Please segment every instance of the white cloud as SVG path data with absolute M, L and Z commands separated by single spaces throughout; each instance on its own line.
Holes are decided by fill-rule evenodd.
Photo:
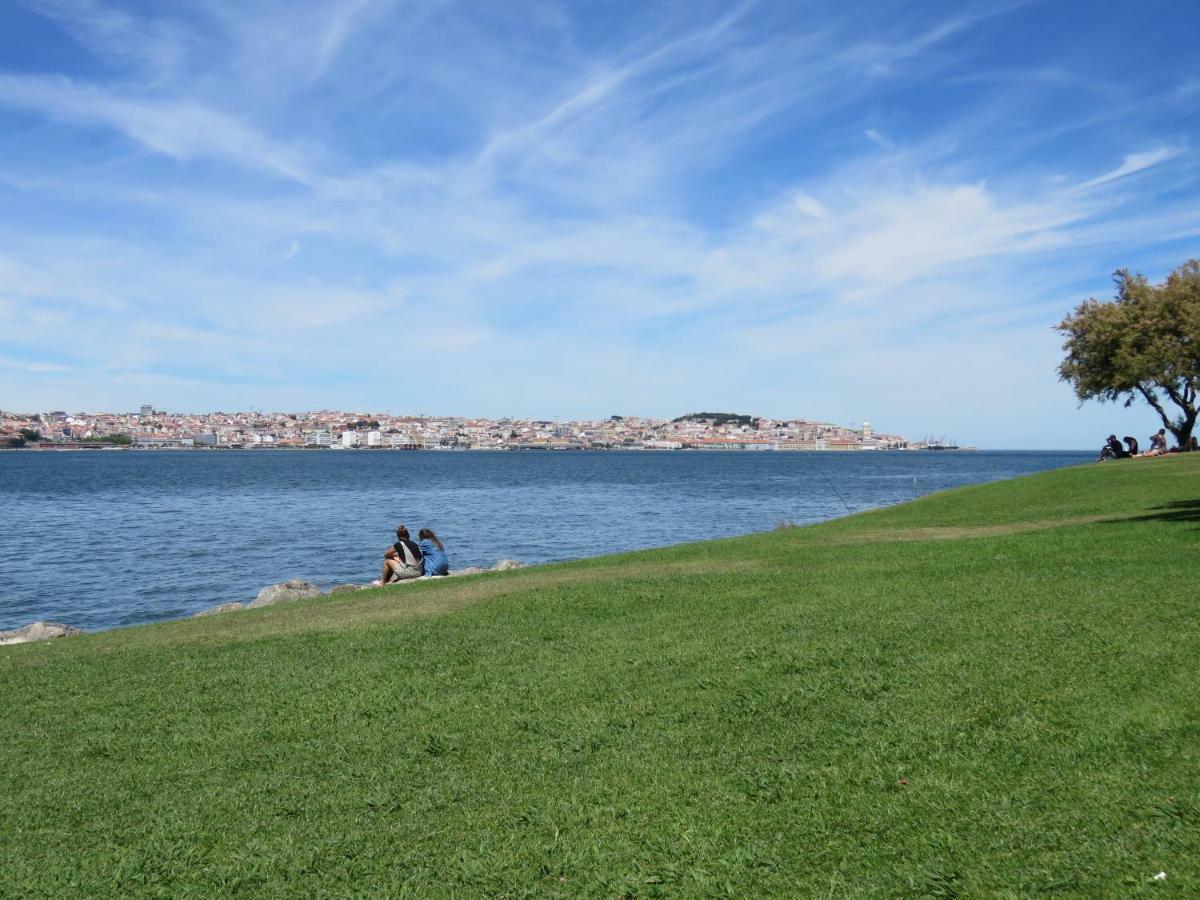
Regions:
M 865 137 L 873 143 L 885 150 L 890 150 L 894 148 L 894 143 L 876 129 L 872 128 L 868 128 L 864 132 Z
M 183 161 L 201 157 L 210 157 L 308 184 L 314 177 L 299 154 L 291 148 L 272 142 L 256 129 L 232 116 L 187 100 L 157 100 L 136 98 L 93 85 L 79 84 L 64 77 L 0 75 L 0 104 L 40 112 L 51 118 L 70 123 L 109 126 L 155 152 Z
M 58 374 L 70 372 L 73 368 L 61 364 L 26 360 L 0 355 L 0 368 L 20 371 L 35 374 Z
M 1129 154 L 1124 159 L 1121 165 L 1114 169 L 1079 185 L 1079 190 L 1090 190 L 1157 166 L 1166 161 L 1179 155 L 1181 151 L 1178 147 L 1160 147 L 1153 150 Z
M 370 7 L 374 5 L 374 0 L 348 0 L 348 2 L 335 3 L 330 11 L 326 26 L 321 34 L 317 55 L 315 75 L 318 77 L 326 72 L 351 35 L 357 22 Z
M 1111 171 L 1088 181 L 1048 155 L 1046 129 L 1019 130 L 1012 115 L 1046 86 L 999 79 L 974 83 L 984 100 L 934 126 L 871 101 L 886 70 L 889 87 L 931 83 L 955 57 L 955 41 L 984 18 L 931 22 L 915 14 L 861 33 L 750 3 L 715 21 L 650 5 L 598 47 L 576 34 L 569 5 L 470 10 L 436 3 L 214 3 L 188 12 L 205 26 L 181 34 L 124 11 L 108 22 L 95 3 L 55 0 L 55 15 L 124 77 L 87 82 L 46 75 L 0 74 L 0 102 L 74 128 L 108 129 L 182 166 L 147 165 L 127 154 L 100 162 L 50 160 L 3 176 L 14 197 L 62 215 L 41 233 L 0 225 L 0 317 L 19 352 L 55 347 L 85 365 L 120 371 L 122 381 L 201 400 L 208 370 L 212 397 L 228 397 L 221 381 L 244 380 L 262 405 L 272 396 L 357 404 L 388 393 L 407 371 L 435 372 L 428 399 L 449 411 L 487 412 L 510 397 L 576 412 L 609 396 L 639 398 L 645 412 L 669 412 L 692 398 L 796 397 L 795 414 L 817 389 L 833 404 L 886 372 L 886 399 L 894 410 L 947 360 L 979 391 L 996 368 L 1021 366 L 1020 382 L 1046 378 L 1053 364 L 1030 353 L 1054 303 L 1070 304 L 1086 278 L 1104 279 L 1108 253 L 1197 233 L 1200 215 L 1179 199 L 1149 207 L 1101 188 L 1141 172 L 1147 182 L 1187 163 L 1175 145 L 1130 154 Z M 1090 109 L 1062 127 L 1097 130 L 1109 113 Z M 905 122 L 903 146 L 863 122 Z M 162 37 L 144 59 L 134 38 L 143 28 Z M 978 366 L 957 347 L 982 333 Z M 92 222 L 121 222 L 107 239 Z M 1003 143 L 1007 157 L 988 157 L 992 143 Z
M 99 58 L 109 63 L 129 65 L 137 69 L 143 77 L 159 82 L 179 74 L 195 42 L 189 32 L 163 18 L 139 18 L 112 5 L 89 0 L 26 0 L 32 8 L 58 23 L 84 48 Z

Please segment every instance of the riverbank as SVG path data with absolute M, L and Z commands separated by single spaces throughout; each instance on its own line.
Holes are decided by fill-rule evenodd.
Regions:
M 446 544 L 452 568 L 490 567 L 502 556 L 542 564 L 768 530 L 781 521 L 811 522 L 906 500 L 947 487 L 1005 478 L 1094 459 L 1094 454 L 1018 453 L 937 454 L 651 453 L 382 453 L 273 451 L 238 453 L 16 452 L 0 464 L 0 492 L 10 519 L 21 524 L 0 537 L 4 573 L 0 580 L 0 631 L 38 620 L 70 623 L 89 632 L 180 618 L 222 602 L 251 600 L 263 586 L 299 577 L 321 588 L 378 578 L 382 553 L 392 543 L 397 524 L 433 528 Z M 61 545 L 71 534 L 87 539 L 89 563 L 86 578 L 63 578 Z
M 1182 895 L 1199 890 L 1200 785 L 1200 638 L 1194 592 L 1198 459 L 1183 457 L 1085 466 L 953 491 L 815 526 L 464 579 L 447 579 L 16 647 L 0 652 L 0 726 L 7 738 L 0 803 L 0 894 L 225 893 L 786 894 L 970 895 L 1061 890 L 1090 897 L 1158 889 Z
M 291 579 L 261 589 L 253 599 L 220 602 L 190 615 L 196 617 L 227 613 L 299 601 L 321 596 L 330 596 L 372 589 L 380 586 L 378 580 L 371 583 L 341 583 L 324 592 L 313 584 L 302 579 Z M 70 624 L 42 620 L 29 623 L 19 628 L 0 631 L 0 646 L 78 636 L 87 632 Z M 501 559 L 491 568 L 471 567 L 450 571 L 446 577 L 470 576 L 490 572 L 503 572 L 523 568 L 524 564 L 512 559 Z M 384 587 L 396 589 L 431 580 L 436 576 L 422 576 L 416 579 L 393 581 Z

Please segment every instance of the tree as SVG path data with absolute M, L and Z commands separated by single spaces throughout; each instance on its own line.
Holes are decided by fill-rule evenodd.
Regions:
M 1200 385 L 1200 260 L 1192 259 L 1172 272 L 1162 285 L 1151 285 L 1144 276 L 1119 269 L 1114 275 L 1117 296 L 1110 303 L 1089 299 L 1081 304 L 1055 328 L 1066 335 L 1064 360 L 1058 367 L 1059 378 L 1070 383 L 1081 402 L 1094 398 L 1106 403 L 1122 400 L 1127 408 L 1140 398 L 1152 406 L 1180 446 L 1187 444 L 1197 420 L 1197 390 Z
M 37 442 L 41 440 L 41 435 L 38 430 L 29 428 L 22 428 L 18 430 L 20 434 L 27 442 Z

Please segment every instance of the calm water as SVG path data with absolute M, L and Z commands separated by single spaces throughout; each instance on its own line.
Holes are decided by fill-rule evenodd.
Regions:
M 322 587 L 377 578 L 380 559 L 397 523 L 434 528 L 446 543 L 452 567 L 487 566 L 506 556 L 533 564 L 770 529 L 783 519 L 806 523 L 905 500 L 948 487 L 1005 478 L 1087 461 L 1095 454 L 1084 452 L 783 453 L 779 452 L 346 452 L 330 451 L 130 452 L 0 452 L 0 496 L 5 518 L 0 537 L 0 630 L 47 618 L 94 630 L 185 616 L 217 602 L 250 599 L 265 585 L 300 576 Z

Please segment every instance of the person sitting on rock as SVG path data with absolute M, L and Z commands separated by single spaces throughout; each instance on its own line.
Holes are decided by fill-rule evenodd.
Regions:
M 423 558 L 423 571 L 426 576 L 448 576 L 448 559 L 441 541 L 431 529 L 423 528 L 418 533 L 419 545 Z
M 380 585 L 421 577 L 423 573 L 423 558 L 421 549 L 412 541 L 405 525 L 401 525 L 396 529 L 397 541 L 385 554 L 384 564 L 381 576 Z

